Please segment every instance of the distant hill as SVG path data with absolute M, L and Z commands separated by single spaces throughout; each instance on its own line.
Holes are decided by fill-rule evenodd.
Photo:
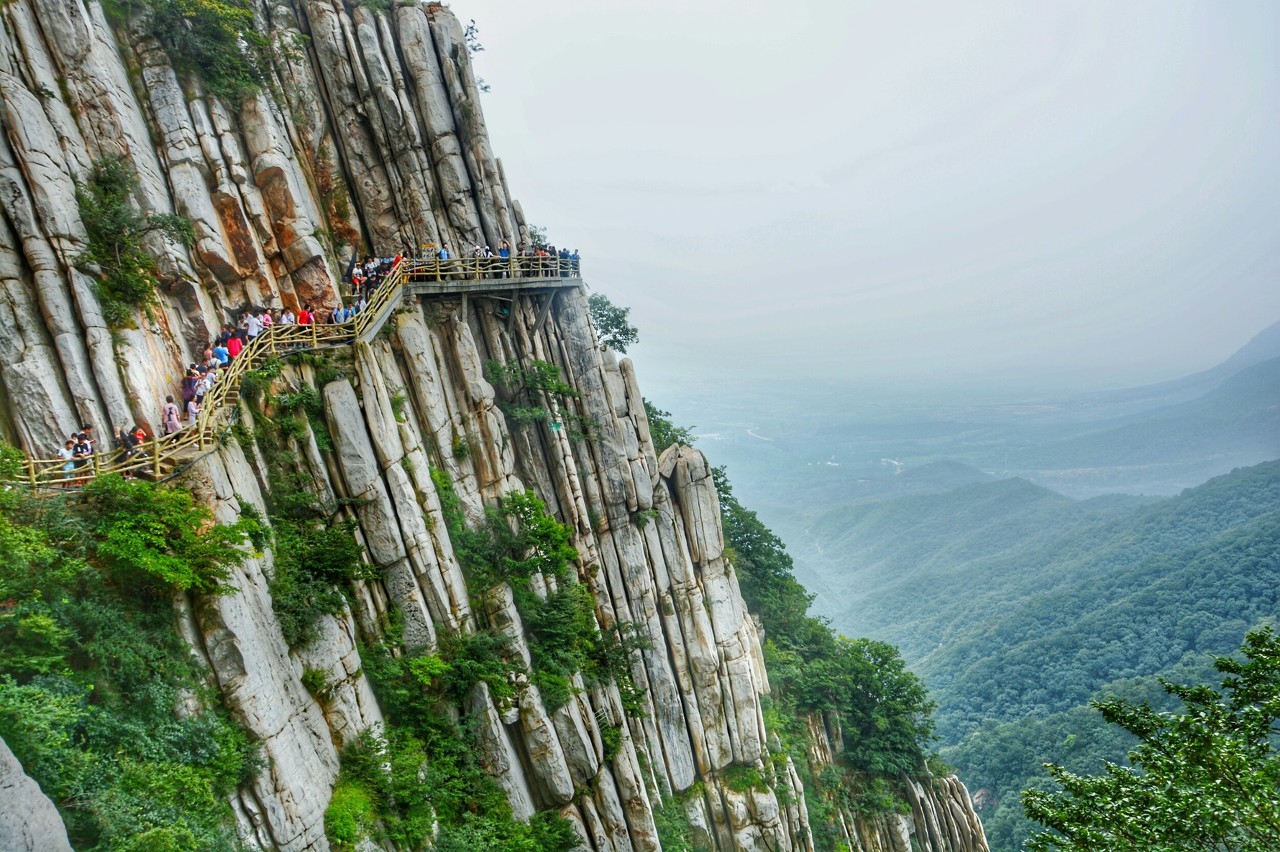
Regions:
M 1017 791 L 1041 777 L 1043 760 L 1063 761 L 1080 771 L 1098 771 L 1102 760 L 1122 761 L 1129 739 L 1104 725 L 1085 705 L 1093 696 L 1117 694 L 1157 699 L 1156 674 L 1196 682 L 1211 655 L 1233 652 L 1248 629 L 1260 622 L 1280 619 L 1280 460 L 1232 471 L 1172 498 L 1105 497 L 1076 501 L 1019 479 L 972 483 L 942 494 L 914 495 L 831 510 L 818 517 L 809 533 L 827 546 L 827 564 L 844 564 L 846 571 L 824 574 L 825 612 L 839 632 L 897 643 L 914 670 L 923 675 L 939 708 L 935 716 L 945 759 L 979 790 L 993 850 L 1016 850 L 1029 827 L 1017 806 Z
M 1137 407 L 1153 407 L 1174 404 L 1206 394 L 1242 370 L 1265 361 L 1280 358 L 1280 320 L 1260 332 L 1223 362 L 1207 370 L 1162 383 L 1080 396 L 1071 402 L 1080 407 L 1125 405 Z
M 1229 373 L 1268 360 L 1280 357 L 1280 322 L 1276 322 L 1260 332 L 1218 367 L 1206 372 L 1225 371 Z
M 944 709 L 939 716 L 939 732 L 954 741 L 985 719 L 1009 720 L 1067 709 L 1083 702 L 1107 681 L 1153 674 L 1176 664 L 1188 653 L 1227 653 L 1236 648 L 1247 629 L 1261 619 L 1280 617 L 1280 461 L 1229 474 L 1123 519 L 1078 532 L 1074 542 L 1043 562 L 1025 549 L 1026 573 L 1046 577 L 1041 589 L 1030 595 L 1001 594 L 1004 605 L 915 663 Z
M 1019 467 L 1092 467 L 1163 463 L 1191 457 L 1210 458 L 1241 454 L 1264 453 L 1271 457 L 1280 457 L 1280 357 L 1244 367 L 1210 392 L 1195 399 L 1106 422 L 1102 428 L 1065 440 L 1012 451 L 1010 464 Z
M 995 477 L 972 466 L 951 460 L 944 460 L 905 468 L 897 478 L 897 486 L 900 491 L 945 491 L 976 483 L 993 481 Z
M 1106 490 L 1172 493 L 1230 469 L 1280 457 L 1280 357 L 1245 366 L 1208 393 L 1195 399 L 1097 423 L 1067 438 L 1007 447 L 977 460 L 983 466 L 1003 465 L 1045 486 L 1080 496 Z

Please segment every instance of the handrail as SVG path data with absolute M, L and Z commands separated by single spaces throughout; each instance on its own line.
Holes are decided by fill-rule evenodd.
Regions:
M 82 457 L 83 464 L 66 472 L 67 459 L 25 459 L 25 485 L 75 487 L 93 475 L 114 472 L 148 475 L 160 482 L 175 474 L 161 477 L 165 464 L 189 449 L 213 448 L 231 426 L 243 376 L 272 358 L 352 344 L 357 340 L 369 341 L 391 316 L 393 307 L 415 283 L 468 284 L 472 282 L 564 278 L 580 278 L 580 261 L 553 256 L 523 256 L 508 258 L 421 258 L 400 260 L 366 301 L 366 306 L 350 320 L 342 323 L 273 324 L 254 337 L 220 374 L 216 384 L 206 393 L 195 422 L 170 435 L 157 435 L 138 444 L 128 458 L 122 458 L 123 451 L 117 447 Z

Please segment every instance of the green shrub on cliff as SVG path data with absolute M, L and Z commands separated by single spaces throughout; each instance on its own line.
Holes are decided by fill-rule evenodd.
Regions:
M 627 713 L 641 714 L 644 699 L 631 674 L 631 658 L 636 651 L 649 647 L 648 640 L 629 627 L 618 625 L 602 630 L 597 622 L 595 601 L 588 586 L 579 582 L 571 564 L 579 557 L 571 545 L 573 530 L 557 521 L 532 491 L 506 493 L 500 506 L 487 508 L 483 522 L 473 527 L 466 523 L 456 493 L 443 470 L 432 469 L 432 478 L 439 494 L 456 555 L 464 569 L 473 597 L 503 582 L 509 583 L 524 625 L 533 665 L 530 674 L 547 708 L 553 710 L 565 704 L 574 694 L 573 678 L 580 673 L 588 685 L 615 682 Z M 541 593 L 534 591 L 529 580 L 537 575 L 554 580 L 557 588 Z
M 158 232 L 186 246 L 194 244 L 194 234 L 190 220 L 174 215 L 153 215 L 145 218 L 133 207 L 132 196 L 140 184 L 132 165 L 122 157 L 106 156 L 94 163 L 87 179 L 76 186 L 76 197 L 80 215 L 86 230 L 87 244 L 77 261 L 81 267 L 96 268 L 98 297 L 106 320 L 113 328 L 128 324 L 132 310 L 148 310 L 156 304 L 155 290 L 158 272 L 156 262 L 144 243 L 149 233 Z
M 420 848 L 435 831 L 433 848 L 461 850 L 495 849 L 543 852 L 571 848 L 576 844 L 572 826 L 555 811 L 538 813 L 527 824 L 516 820 L 502 788 L 482 765 L 483 746 L 470 715 L 457 713 L 477 686 L 483 683 L 500 706 L 514 698 L 513 678 L 523 670 L 503 639 L 483 629 L 471 634 L 455 634 L 442 629 L 437 653 L 405 647 L 401 619 L 393 618 L 382 641 L 360 650 L 365 670 L 388 720 L 383 729 L 366 731 L 343 751 L 339 790 L 359 789 L 367 795 L 377 816 L 377 826 L 361 812 L 362 802 L 347 794 L 326 816 L 326 832 L 340 849 L 367 834 L 391 841 L 403 848 Z
M 592 293 L 588 298 L 589 310 L 599 341 L 619 353 L 626 353 L 627 347 L 638 342 L 638 329 L 629 322 L 630 308 L 621 307 L 616 305 L 602 293 Z
M 81 492 L 38 496 L 8 490 L 0 501 L 0 665 L 0 733 L 27 770 L 58 805 L 75 848 L 148 849 L 232 849 L 231 816 L 225 796 L 256 773 L 260 760 L 244 732 L 219 712 L 192 655 L 175 631 L 174 592 L 180 589 L 219 591 L 228 569 L 241 559 L 251 523 L 222 527 L 184 491 L 102 476 Z M 178 716 L 177 706 L 192 708 Z
M 202 80 L 210 93 L 237 102 L 258 93 L 266 78 L 264 71 L 271 43 L 268 37 L 258 32 L 251 5 L 245 0 L 143 0 L 146 10 L 144 25 L 163 47 L 179 73 L 192 75 Z

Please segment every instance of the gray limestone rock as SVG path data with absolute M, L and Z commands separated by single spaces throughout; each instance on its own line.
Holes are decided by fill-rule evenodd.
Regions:
M 42 791 L 36 781 L 28 776 L 4 740 L 0 739 L 0 848 L 12 852 L 72 852 L 65 827 L 55 805 Z

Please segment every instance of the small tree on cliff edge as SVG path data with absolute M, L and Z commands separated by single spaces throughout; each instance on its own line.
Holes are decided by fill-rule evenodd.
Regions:
M 1135 706 L 1120 700 L 1093 703 L 1107 720 L 1135 734 L 1141 742 L 1128 757 L 1139 770 L 1108 764 L 1104 776 L 1077 776 L 1053 764 L 1046 767 L 1063 789 L 1059 792 L 1025 791 L 1022 798 L 1027 815 L 1056 831 L 1038 834 L 1027 846 L 1036 850 L 1273 850 L 1280 849 L 1280 758 L 1273 748 L 1280 718 L 1280 639 L 1270 628 L 1249 633 L 1242 649 L 1245 659 L 1218 658 L 1213 666 L 1225 676 L 1221 689 L 1164 683 L 1165 689 L 1184 703 L 1184 713 L 1158 713 L 1146 704 Z
M 630 309 L 617 306 L 602 294 L 593 292 L 588 299 L 588 304 L 593 323 L 601 342 L 620 353 L 625 353 L 628 347 L 638 341 L 638 329 L 629 323 L 628 318 Z

